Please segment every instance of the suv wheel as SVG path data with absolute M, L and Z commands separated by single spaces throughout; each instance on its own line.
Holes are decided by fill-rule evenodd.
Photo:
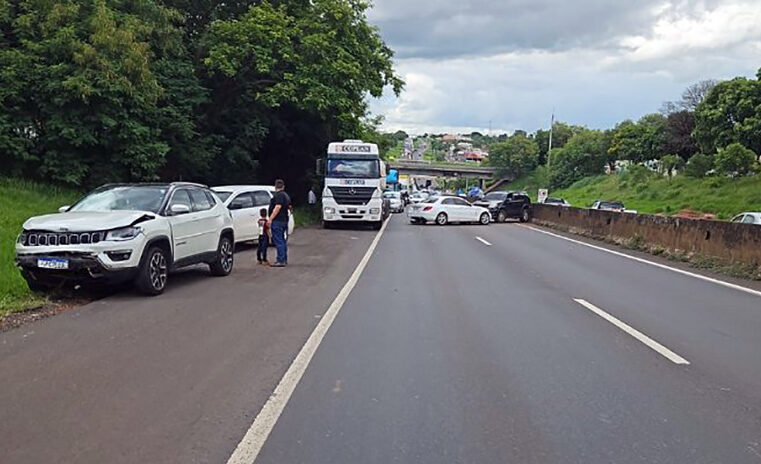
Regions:
M 503 223 L 507 221 L 507 215 L 505 211 L 503 210 L 499 210 L 497 218 L 497 222 L 499 223 Z
M 209 263 L 211 274 L 215 276 L 228 276 L 232 271 L 234 263 L 234 247 L 231 239 L 224 235 L 220 240 L 217 253 L 217 256 L 213 261 Z
M 167 254 L 163 248 L 155 246 L 149 249 L 138 272 L 138 275 L 135 282 L 138 289 L 141 293 L 148 295 L 158 295 L 163 292 L 167 284 L 169 269 Z
M 528 208 L 526 207 L 525 206 L 522 210 L 521 216 L 520 218 L 520 222 L 525 223 L 529 221 L 530 219 L 530 212 Z

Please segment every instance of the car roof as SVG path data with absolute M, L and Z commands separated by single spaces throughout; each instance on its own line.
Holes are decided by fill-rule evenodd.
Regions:
M 220 192 L 229 192 L 236 193 L 249 191 L 254 190 L 265 190 L 270 192 L 275 191 L 275 187 L 271 185 L 229 185 L 225 186 L 218 186 L 212 187 L 212 190 Z
M 183 186 L 192 186 L 197 187 L 208 188 L 208 186 L 203 184 L 196 183 L 190 182 L 139 182 L 135 183 L 110 183 L 99 186 L 98 189 L 104 188 L 123 187 L 166 187 L 164 188 Z

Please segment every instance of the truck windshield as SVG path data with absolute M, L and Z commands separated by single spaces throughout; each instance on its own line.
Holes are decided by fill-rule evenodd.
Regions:
M 379 164 L 377 160 L 349 160 L 341 159 L 333 160 L 329 159 L 327 163 L 327 177 L 342 178 L 364 178 L 369 179 L 380 177 L 379 168 Z

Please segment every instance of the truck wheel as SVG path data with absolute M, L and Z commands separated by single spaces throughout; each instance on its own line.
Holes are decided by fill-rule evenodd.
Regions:
M 148 295 L 153 296 L 161 294 L 164 290 L 168 281 L 169 263 L 167 252 L 161 247 L 157 246 L 153 246 L 147 252 L 138 271 L 138 275 L 135 280 L 135 284 L 139 292 Z
M 442 212 L 437 215 L 436 219 L 436 223 L 439 225 L 446 225 L 448 221 L 448 218 L 446 214 Z
M 374 230 L 379 230 L 381 229 L 383 224 L 383 220 L 372 223 L 372 226 Z
M 521 214 L 520 221 L 521 223 L 525 223 L 529 221 L 530 219 L 530 212 L 528 208 L 524 207 Z
M 220 239 L 216 258 L 209 263 L 210 271 L 213 276 L 218 276 L 220 277 L 229 275 L 232 271 L 234 264 L 234 246 L 231 239 L 227 236 L 222 236 Z
M 322 225 L 323 229 L 331 229 L 333 228 L 333 224 L 331 222 L 327 221 L 322 221 Z
M 503 223 L 507 221 L 507 216 L 504 210 L 500 210 L 498 213 L 497 222 L 499 223 Z

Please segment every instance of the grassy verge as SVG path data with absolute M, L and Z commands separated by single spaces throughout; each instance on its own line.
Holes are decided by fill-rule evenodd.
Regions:
M 761 177 L 757 176 L 735 179 L 717 177 L 698 179 L 681 176 L 671 179 L 653 175 L 643 179 L 628 178 L 624 175 L 591 177 L 582 180 L 565 189 L 556 191 L 552 195 L 564 197 L 573 204 L 579 206 L 589 206 L 596 200 L 613 200 L 622 201 L 627 207 L 642 213 L 671 215 L 685 209 L 714 214 L 720 219 L 728 219 L 743 211 L 761 211 Z
M 294 207 L 294 215 L 295 225 L 297 228 L 315 225 L 321 223 L 322 218 L 319 204 L 312 206 L 309 205 Z
M 45 213 L 55 212 L 59 206 L 72 203 L 78 196 L 75 192 L 39 184 L 11 179 L 0 179 L 0 319 L 10 313 L 24 310 L 36 306 L 44 302 L 43 298 L 32 293 L 29 289 L 13 263 L 15 239 L 20 231 L 23 223 L 28 217 Z
M 504 185 L 499 189 L 504 190 L 526 190 L 534 201 L 537 197 L 538 189 L 542 188 L 546 188 L 549 183 L 549 175 L 546 167 L 540 167 L 535 170 L 519 178 L 514 181 Z
M 597 200 L 611 200 L 623 202 L 627 208 L 643 213 L 670 215 L 685 209 L 714 214 L 720 219 L 728 219 L 742 211 L 761 211 L 761 175 L 735 179 L 719 177 L 713 177 L 698 179 L 680 176 L 670 179 L 659 175 L 631 176 L 623 175 L 604 175 L 585 178 L 565 189 L 550 190 L 550 196 L 564 198 L 574 206 L 587 207 Z M 504 190 L 526 189 L 535 200 L 538 188 L 544 188 L 549 184 L 546 168 L 539 169 L 503 187 Z

